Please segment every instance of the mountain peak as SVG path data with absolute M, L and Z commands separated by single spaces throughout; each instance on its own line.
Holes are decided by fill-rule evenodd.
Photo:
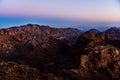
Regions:
M 92 34 L 96 34 L 100 32 L 99 30 L 95 29 L 91 29 L 87 31 L 94 33 Z

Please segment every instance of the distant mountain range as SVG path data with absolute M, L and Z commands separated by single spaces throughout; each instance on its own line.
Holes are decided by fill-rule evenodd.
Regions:
M 103 32 L 109 34 L 110 34 L 118 38 L 119 40 L 120 38 L 120 27 L 112 27 L 104 31 Z M 100 31 L 96 29 L 89 29 L 91 30 L 87 30 L 95 34 L 100 32 L 102 31 Z
M 95 29 L 92 29 L 88 30 L 88 31 L 94 34 L 96 34 L 100 32 L 99 30 Z
M 120 47 L 120 28 L 113 27 L 103 32 L 100 31 L 96 29 L 91 29 L 85 32 L 82 31 L 74 28 L 54 28 L 47 26 L 43 26 L 35 24 L 26 24 L 28 25 L 24 25 L 17 27 L 13 27 L 5 29 L 0 29 L 0 79 L 3 80 L 56 80 L 99 80 L 119 80 L 120 78 Z
M 83 25 L 74 27 L 80 29 L 82 31 L 86 31 L 91 29 L 95 29 L 100 31 L 104 31 L 112 27 L 108 25 L 100 25 L 99 23 L 97 27 L 97 23 L 96 25 L 84 25 L 86 26 Z

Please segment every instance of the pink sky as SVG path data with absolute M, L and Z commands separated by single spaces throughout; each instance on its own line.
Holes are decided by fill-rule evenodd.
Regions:
M 51 18 L 63 19 L 78 20 L 86 20 L 95 21 L 112 22 L 120 22 L 120 4 L 119 6 L 118 0 L 1 0 L 0 5 L 0 16 L 18 16 L 18 17 L 20 16 L 42 18 L 40 17 Z

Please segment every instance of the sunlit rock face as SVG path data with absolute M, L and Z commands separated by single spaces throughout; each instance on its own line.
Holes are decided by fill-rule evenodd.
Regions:
M 118 46 L 114 45 L 116 42 L 116 38 L 111 35 L 110 35 L 103 33 L 99 33 L 95 35 L 89 32 L 87 32 L 85 33 L 79 37 L 77 41 L 76 40 L 75 48 L 77 49 L 76 54 L 79 54 L 80 58 L 80 63 L 79 70 L 80 68 L 80 73 L 83 73 L 83 76 L 86 76 L 90 78 L 112 79 L 119 79 L 119 74 L 120 76 L 119 70 L 120 72 L 119 68 L 120 68 L 119 62 L 120 58 L 120 51 Z M 97 76 L 94 76 L 95 75 Z

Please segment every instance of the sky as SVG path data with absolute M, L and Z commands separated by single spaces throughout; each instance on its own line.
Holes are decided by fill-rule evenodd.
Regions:
M 7 27 L 12 26 L 25 24 L 30 23 L 36 24 L 47 25 L 62 27 L 74 27 L 82 24 L 83 26 L 83 22 L 85 24 L 90 24 L 92 25 L 94 23 L 101 24 L 118 25 L 119 27 L 120 21 L 120 0 L 0 0 L 0 27 Z

